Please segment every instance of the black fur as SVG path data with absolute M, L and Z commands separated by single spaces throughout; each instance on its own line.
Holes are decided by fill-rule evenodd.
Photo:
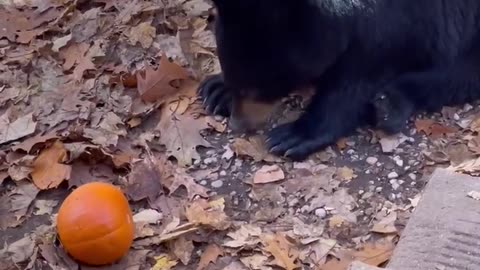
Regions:
M 266 0 L 214 0 L 219 15 L 216 22 L 216 33 L 219 57 L 223 73 L 206 79 L 199 89 L 208 111 L 238 118 L 243 116 L 234 115 L 235 104 L 247 98 L 265 101 L 279 99 L 299 87 L 313 84 L 317 90 L 309 107 L 299 120 L 273 129 L 268 135 L 267 146 L 272 153 L 300 160 L 350 134 L 358 127 L 371 123 L 391 134 L 401 130 L 412 113 L 419 110 L 437 110 L 445 105 L 459 104 L 480 98 L 480 1 L 476 0 Z

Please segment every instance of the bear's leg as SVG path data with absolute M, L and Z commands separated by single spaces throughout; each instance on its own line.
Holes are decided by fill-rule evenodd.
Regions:
M 377 93 L 374 98 L 373 103 L 375 114 L 375 122 L 374 124 L 376 128 L 390 135 L 398 133 L 404 129 L 409 118 L 414 113 L 414 104 L 403 93 L 389 89 L 382 89 L 382 91 Z
M 425 71 L 405 74 L 400 76 L 390 84 L 376 94 L 373 102 L 375 109 L 377 122 L 376 123 L 377 127 L 389 133 L 395 133 L 400 131 L 404 126 L 409 117 L 416 111 L 424 111 L 433 112 L 438 111 L 444 106 L 454 106 L 474 101 L 480 98 L 480 65 L 473 65 L 472 60 L 477 60 L 472 58 L 467 61 L 462 61 L 453 65 L 440 67 Z
M 300 161 L 305 159 L 311 154 L 320 150 L 335 142 L 342 137 L 352 134 L 356 128 L 369 123 L 372 113 L 371 101 L 373 98 L 375 88 L 359 84 L 350 84 L 335 88 L 329 91 L 318 89 L 311 102 L 302 116 L 296 121 L 279 126 L 270 131 L 267 138 L 267 146 L 270 152 L 277 155 L 283 155 L 293 160 Z

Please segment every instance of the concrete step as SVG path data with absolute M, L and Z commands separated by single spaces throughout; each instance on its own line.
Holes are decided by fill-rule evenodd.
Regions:
M 437 169 L 433 174 L 423 193 L 421 200 L 403 232 L 399 242 L 386 269 L 395 270 L 480 270 L 480 202 L 467 196 L 470 191 L 480 191 L 480 178 L 455 173 L 446 169 Z M 354 262 L 349 270 L 372 270 L 381 268 L 371 268 Z

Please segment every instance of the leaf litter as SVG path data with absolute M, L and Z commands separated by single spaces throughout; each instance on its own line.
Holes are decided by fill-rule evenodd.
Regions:
M 127 196 L 133 210 L 136 229 L 134 247 L 119 263 L 98 269 L 315 269 L 346 269 L 354 259 L 371 265 L 381 265 L 388 260 L 401 232 L 399 228 L 418 204 L 423 175 L 427 175 L 439 165 L 461 173 L 480 175 L 480 110 L 476 104 L 444 108 L 441 116 L 417 116 L 401 134 L 386 136 L 371 130 L 362 130 L 358 136 L 344 139 L 304 162 L 292 162 L 269 154 L 264 147 L 265 137 L 262 132 L 252 136 L 234 136 L 227 127 L 228 120 L 205 115 L 195 91 L 203 77 L 220 71 L 210 19 L 215 13 L 210 2 L 205 0 L 167 1 L 124 0 L 120 1 L 99 0 L 88 2 L 66 0 L 62 1 L 6 1 L 0 14 L 0 231 L 10 232 L 1 234 L 0 258 L 7 268 L 17 266 L 30 270 L 43 263 L 53 268 L 77 269 L 78 265 L 55 243 L 55 214 L 63 198 L 74 188 L 92 181 L 102 181 L 119 185 Z M 284 99 L 281 118 L 290 119 L 302 109 L 302 94 Z M 471 191 L 468 196 L 478 200 L 477 192 Z

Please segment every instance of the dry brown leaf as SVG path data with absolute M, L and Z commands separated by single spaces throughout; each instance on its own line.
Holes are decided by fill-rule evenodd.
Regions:
M 53 133 L 48 133 L 50 134 L 42 135 L 37 135 L 33 137 L 29 138 L 14 146 L 12 148 L 13 151 L 22 150 L 28 153 L 30 152 L 33 147 L 37 144 L 44 143 L 52 139 L 57 138 L 57 135 Z
M 299 255 L 298 251 L 294 247 L 285 237 L 279 233 L 273 235 L 266 235 L 262 237 L 262 241 L 264 245 L 264 250 L 268 252 L 273 256 L 275 260 L 274 259 L 275 264 L 287 270 L 294 270 L 300 267 L 295 263 Z
M 219 230 L 227 230 L 230 226 L 230 222 L 228 217 L 224 211 L 224 199 L 222 198 L 216 199 L 218 200 L 208 201 L 203 199 L 199 199 L 194 201 L 186 207 L 185 215 L 190 222 L 195 224 L 207 226 Z
M 130 199 L 134 201 L 139 201 L 146 198 L 151 202 L 155 201 L 157 197 L 161 194 L 162 190 L 161 183 L 162 173 L 160 170 L 159 164 L 155 164 L 155 161 L 147 159 L 140 162 L 134 164 L 131 172 L 128 177 L 128 183 L 126 187 L 125 192 Z
M 435 122 L 435 121 L 428 119 L 419 119 L 415 121 L 415 127 L 417 131 L 425 133 L 427 135 L 429 135 L 431 131 L 430 131 L 432 126 Z
M 476 158 L 474 159 L 468 160 L 457 165 L 448 167 L 449 170 L 452 170 L 456 172 L 469 174 L 475 176 L 480 176 L 480 158 Z
M 224 241 L 223 246 L 231 248 L 241 248 L 239 247 L 248 248 L 252 248 L 256 246 L 261 242 L 260 237 L 262 234 L 262 229 L 256 225 L 252 224 L 242 225 L 238 230 L 231 232 L 227 234 L 233 240 Z
M 33 29 L 32 21 L 31 23 L 26 16 L 20 12 L 12 9 L 7 11 L 6 9 L 0 9 L 0 25 L 3 27 L 0 27 L 0 39 L 5 37 L 14 43 L 16 37 L 16 33 L 19 31 Z
M 336 173 L 340 180 L 345 181 L 350 181 L 355 178 L 357 177 L 357 176 L 352 169 L 344 166 L 345 167 L 338 168 Z
M 382 151 L 385 153 L 389 153 L 393 152 L 396 148 L 409 139 L 408 138 L 408 137 L 401 133 L 395 135 L 383 137 L 380 140 L 381 148 L 382 146 Z
M 371 230 L 373 232 L 375 232 L 385 234 L 398 233 L 398 231 L 396 227 L 395 226 L 395 222 L 397 219 L 397 213 L 392 211 L 387 215 L 383 217 L 382 218 L 379 222 L 375 224 Z
M 421 119 L 415 121 L 415 126 L 418 131 L 421 132 L 425 133 L 426 135 L 431 137 L 435 139 L 435 138 L 439 138 L 447 134 L 453 133 L 457 131 L 457 129 L 452 127 L 447 127 L 441 124 L 429 119 L 425 120 Z
M 200 146 L 211 147 L 210 143 L 201 136 L 199 132 L 204 129 L 208 128 L 205 118 L 195 119 L 192 114 L 187 113 L 182 116 L 170 111 L 164 110 L 162 117 L 156 129 L 161 132 L 160 143 L 165 145 L 169 156 L 174 156 L 182 167 L 183 166 L 191 165 L 194 160 L 199 160 L 200 156 L 197 151 L 197 147 Z
M 324 265 L 320 267 L 320 270 L 343 270 L 347 269 L 350 264 L 354 261 L 358 261 L 374 266 L 378 266 L 383 263 L 390 259 L 393 252 L 394 244 L 386 240 L 382 239 L 376 243 L 368 243 L 358 250 L 354 251 L 347 250 L 341 251 L 337 253 L 338 259 L 333 259 L 329 261 Z
M 173 243 L 171 243 L 172 247 L 171 249 L 173 253 L 184 265 L 188 265 L 191 259 L 194 248 L 193 242 L 191 240 L 187 240 L 184 236 L 181 236 L 173 241 Z
M 14 141 L 31 134 L 35 132 L 37 124 L 33 119 L 33 113 L 30 113 L 15 120 L 11 121 L 10 117 L 11 111 L 9 110 L 0 116 L 0 145 L 9 142 Z
M 146 49 L 150 48 L 153 42 L 153 40 L 156 34 L 156 28 L 151 25 L 151 23 L 147 22 L 143 22 L 138 25 L 130 29 L 130 33 L 128 36 L 129 39 L 131 44 L 135 46 L 138 41 L 141 44 L 144 49 Z
M 30 183 L 22 182 L 23 183 L 18 183 L 16 188 L 9 194 L 11 204 L 10 211 L 14 213 L 17 220 L 18 220 L 26 215 L 32 203 L 35 199 L 40 190 Z
M 375 243 L 368 243 L 360 250 L 353 253 L 354 259 L 373 266 L 378 266 L 383 263 L 390 259 L 394 248 L 394 244 L 386 240 L 382 240 Z
M 219 256 L 223 256 L 224 253 L 222 249 L 218 246 L 214 244 L 209 244 L 202 254 L 196 270 L 202 270 L 206 269 L 209 264 L 211 263 L 215 264 Z
M 162 179 L 162 184 L 169 189 L 170 193 L 175 192 L 180 186 L 184 186 L 186 188 L 189 199 L 193 199 L 196 195 L 206 198 L 208 197 L 208 189 L 203 186 L 196 183 L 194 178 L 187 173 L 184 168 L 179 168 L 170 163 L 171 162 L 166 161 L 161 165 L 160 170 L 165 175 L 165 179 Z
M 272 162 L 276 162 L 281 161 L 281 159 L 269 153 L 265 147 L 263 143 L 263 138 L 259 136 L 255 136 L 248 139 L 248 140 L 241 138 L 236 138 L 230 147 L 235 152 L 237 156 L 248 156 L 253 158 L 257 162 L 263 161 Z
M 174 268 L 177 264 L 178 263 L 176 259 L 172 258 L 174 256 L 171 256 L 167 254 L 162 254 L 160 255 L 155 257 L 155 263 L 151 270 L 169 270 Z
M 220 133 L 223 133 L 226 129 L 227 128 L 225 122 L 220 122 L 214 119 L 213 117 L 207 116 L 206 119 L 207 124 L 211 127 L 216 131 Z
M 257 171 L 256 171 L 253 179 L 253 183 L 257 184 L 261 184 L 274 182 L 279 181 L 285 179 L 285 175 L 282 169 L 277 165 L 274 165 L 270 166 L 266 165 L 262 167 Z
M 72 169 L 70 165 L 66 165 L 61 163 L 67 159 L 67 152 L 62 142 L 57 141 L 48 148 L 43 150 L 34 162 L 33 165 L 33 170 L 31 174 L 33 181 L 37 187 L 43 190 L 58 187 L 64 180 L 68 180 L 70 177 L 71 169 Z
M 158 69 L 156 70 L 147 65 L 145 69 L 137 73 L 138 90 L 143 100 L 147 102 L 151 102 L 162 101 L 167 97 L 177 92 L 178 88 L 171 86 L 173 81 L 187 79 L 188 75 L 185 69 L 175 63 L 170 62 L 166 56 L 162 56 L 160 60 Z
M 74 67 L 75 64 L 79 64 L 82 60 L 90 47 L 90 45 L 85 43 L 75 43 L 63 48 L 60 51 L 60 55 L 64 60 L 63 67 L 65 71 L 69 70 Z
M 86 70 L 94 70 L 96 69 L 95 65 L 89 57 L 86 56 L 82 58 L 82 59 L 77 65 L 74 69 L 73 74 L 74 79 L 77 81 L 81 81 Z
M 107 148 L 112 145 L 112 146 L 116 146 L 118 142 L 119 136 L 126 136 L 127 132 L 124 127 L 122 119 L 116 114 L 113 112 L 108 112 L 102 116 L 102 120 L 98 124 L 94 125 L 90 128 L 84 128 L 84 136 L 90 139 L 94 143 Z

